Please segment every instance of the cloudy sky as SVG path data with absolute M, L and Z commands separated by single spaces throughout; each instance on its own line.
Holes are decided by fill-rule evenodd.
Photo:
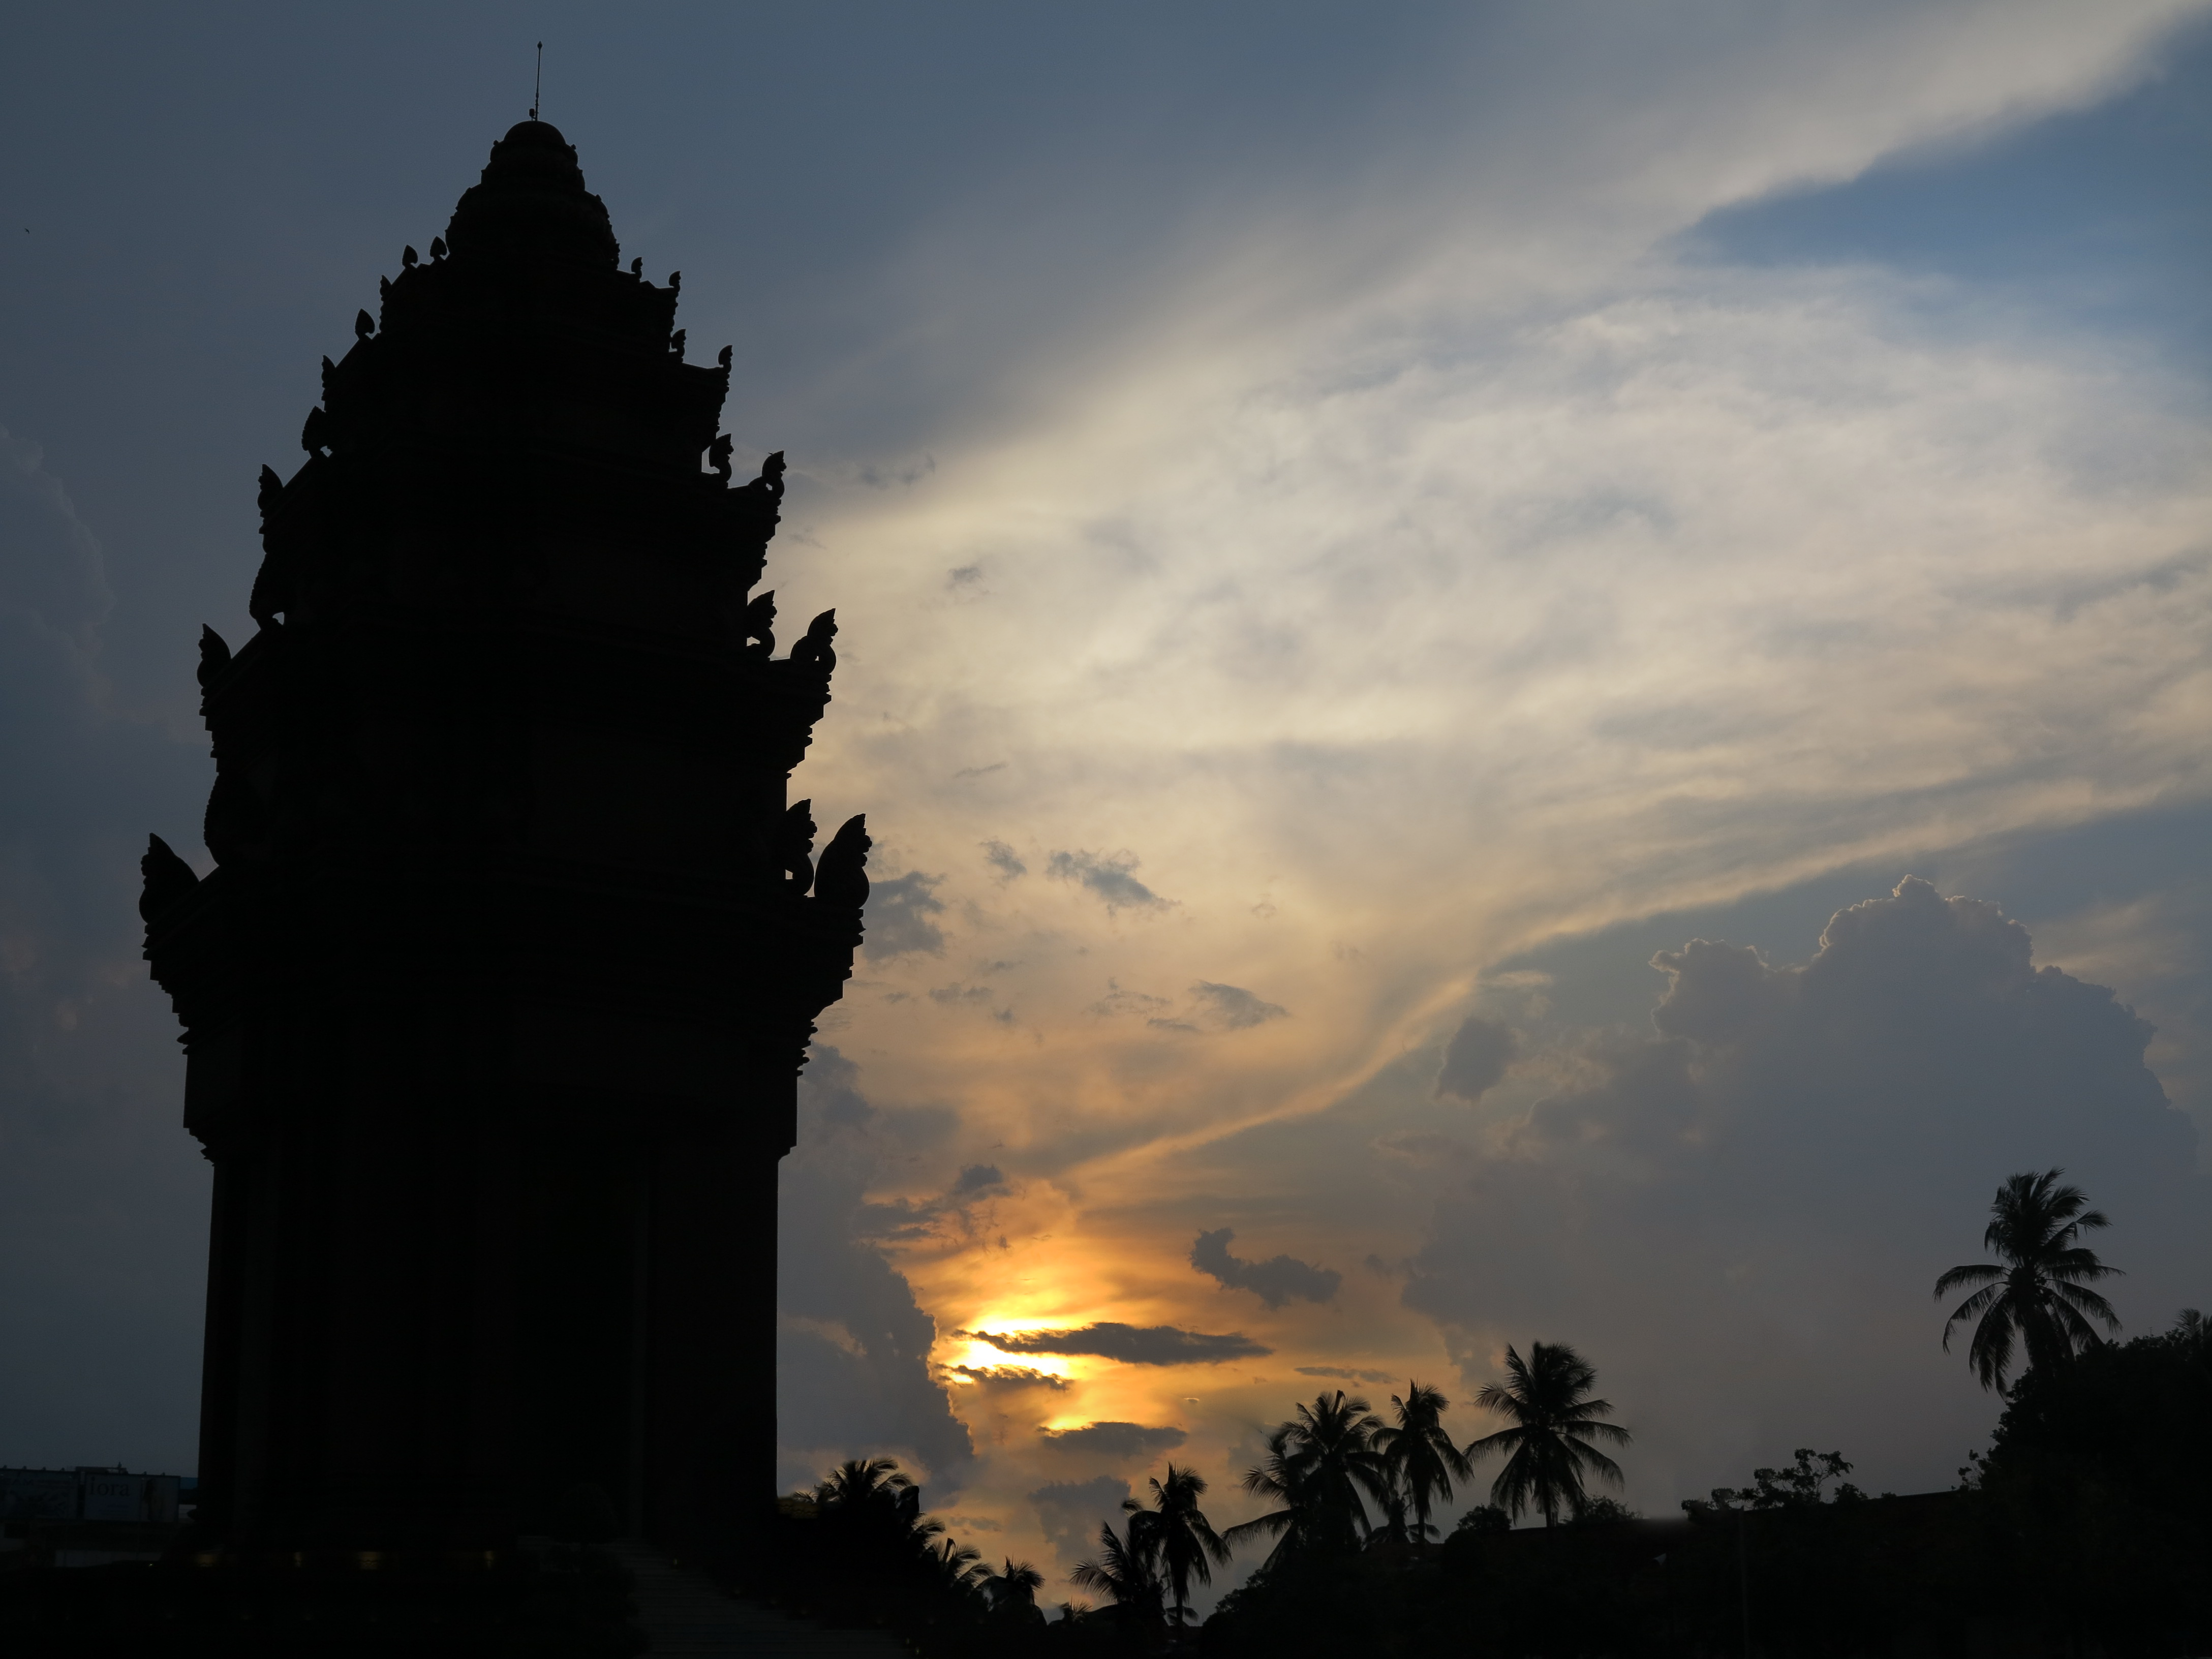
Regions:
M 868 950 L 810 1066 L 787 1191 L 781 1378 L 787 1481 L 856 1451 L 900 1455 L 962 1538 L 1062 1571 L 1126 1489 L 1172 1455 L 1213 1480 L 1224 1522 L 1262 1428 L 1322 1387 L 1477 1389 L 1510 1342 L 1573 1341 L 1634 1433 L 1626 1497 L 1650 1514 L 1806 1445 L 1843 1449 L 1873 1490 L 1943 1486 L 1996 1409 L 1939 1342 L 1934 1276 L 1976 1254 L 1989 1193 L 2014 1170 L 2063 1165 L 2111 1214 L 2118 1307 L 2137 1331 L 2211 1297 L 2212 833 L 2212 9 L 2165 0 L 1782 5 L 657 8 L 58 9 L 11 18 L 0 61 L 0 1461 L 191 1466 L 207 1170 L 181 1129 L 174 1024 L 137 957 L 135 858 L 150 829 L 191 852 L 210 772 L 191 672 L 199 624 L 246 636 L 258 466 L 291 468 L 317 371 L 408 243 L 425 246 L 529 94 L 530 44 L 546 40 L 545 105 L 649 270 L 681 270 L 693 357 L 734 344 L 737 452 L 787 451 L 795 471 L 769 576 L 787 615 L 839 609 L 839 690 L 799 783 L 829 823 L 865 808 L 878 844 Z

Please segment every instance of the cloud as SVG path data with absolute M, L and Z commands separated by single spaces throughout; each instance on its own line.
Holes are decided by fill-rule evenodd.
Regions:
M 1052 1392 L 1066 1392 L 1072 1386 L 1066 1379 L 1047 1372 L 1023 1367 L 957 1365 L 950 1368 L 951 1373 L 988 1393 L 1012 1392 L 1040 1387 Z
M 68 641 L 75 652 L 89 652 L 95 630 L 106 621 L 115 603 L 100 544 L 81 518 L 62 481 L 46 467 L 43 448 L 0 428 L 0 611 Z
M 1011 846 L 1001 841 L 992 839 L 982 842 L 987 862 L 998 872 L 995 878 L 1002 885 L 1026 874 L 1028 866 Z
M 904 1278 L 872 1243 L 866 1187 L 891 1156 L 879 1117 L 859 1092 L 858 1069 L 833 1047 L 817 1044 L 799 1084 L 799 1145 L 781 1164 L 778 1218 L 778 1303 L 781 1317 L 776 1368 L 780 1484 L 809 1484 L 842 1457 L 889 1452 L 921 1468 L 940 1492 L 958 1489 L 974 1460 L 967 1430 L 951 1413 L 945 1389 L 930 1375 L 928 1358 L 938 1329 Z
M 1103 855 L 1079 850 L 1073 852 L 1053 851 L 1048 858 L 1047 874 L 1050 879 L 1075 882 L 1103 899 L 1109 915 L 1124 909 L 1165 909 L 1176 902 L 1161 897 L 1133 876 L 1141 862 L 1134 854 L 1125 851 Z
M 1107 1474 L 1080 1482 L 1050 1481 L 1027 1493 L 1028 1500 L 1036 1511 L 1042 1528 L 1054 1547 L 1063 1572 L 1082 1559 L 1095 1554 L 1100 1526 L 1109 1521 L 1121 1520 L 1121 1504 L 1133 1495 L 1127 1480 Z
M 1450 1041 L 1435 1089 L 1438 1097 L 1452 1097 L 1474 1104 L 1501 1079 L 1516 1054 L 1516 1040 L 1511 1027 L 1475 1015 L 1464 1019 Z
M 2212 1257 L 2212 1192 L 2196 1168 L 2196 1134 L 2142 1061 L 2150 1030 L 2107 989 L 2033 963 L 2029 933 L 1997 908 L 1907 877 L 1888 895 L 1837 911 L 1802 966 L 1775 966 L 1752 946 L 1697 939 L 1653 959 L 1669 981 L 1648 1036 L 1595 1035 L 1583 1047 L 1572 1085 L 1492 1122 L 1487 1152 L 1455 1163 L 1402 1297 L 1438 1322 L 1469 1388 L 1490 1378 L 1498 1346 L 1540 1336 L 1583 1346 L 1638 1438 L 1644 1480 L 1689 1492 L 1766 1450 L 1814 1437 L 1880 1455 L 1893 1468 L 1931 1468 L 1985 1431 L 1990 1404 L 1936 1340 L 1941 1318 L 1928 1293 L 1941 1270 L 1977 1255 L 1992 1192 L 2014 1170 L 2063 1167 L 2116 1222 L 2097 1247 L 2130 1275 L 2115 1291 L 2124 1316 L 2155 1320 L 2198 1291 L 2192 1265 Z
M 956 982 L 946 986 L 929 989 L 928 994 L 932 1000 L 949 1006 L 988 1004 L 994 994 L 989 985 L 969 986 Z
M 192 1468 L 207 1240 L 210 1167 L 178 1121 L 184 1071 L 175 1017 L 141 960 L 137 861 L 153 830 L 204 869 L 197 833 L 211 771 L 204 735 L 174 741 L 165 710 L 129 706 L 110 679 L 118 596 L 105 546 L 38 444 L 0 428 L 0 1319 L 16 1363 L 0 1366 L 0 1420 L 9 1424 L 11 1461 L 68 1465 L 90 1443 L 137 1468 Z M 192 627 L 179 622 L 179 666 L 189 662 Z
M 933 1240 L 939 1243 L 972 1243 L 982 1231 L 975 1207 L 983 1200 L 1002 1197 L 1009 1191 L 1002 1171 L 994 1164 L 965 1165 L 939 1194 L 919 1198 L 899 1196 L 862 1202 L 853 1210 L 849 1223 L 855 1237 L 881 1245 L 904 1246 Z
M 1229 1228 L 1199 1233 L 1188 1256 L 1191 1266 L 1217 1279 L 1224 1288 L 1249 1290 L 1258 1295 L 1269 1309 L 1279 1309 L 1287 1300 L 1300 1299 L 1322 1304 L 1334 1300 L 1342 1280 L 1337 1270 L 1317 1267 L 1282 1254 L 1263 1261 L 1247 1261 L 1232 1255 L 1228 1247 L 1235 1234 Z
M 1324 1378 L 1358 1382 L 1372 1385 L 1388 1384 L 1397 1380 L 1395 1373 L 1332 1366 L 1301 1366 L 1293 1369 L 1300 1375 Z
M 1114 1322 L 1102 1322 L 1072 1329 L 992 1333 L 975 1331 L 960 1333 L 1010 1353 L 1094 1355 L 1129 1364 L 1157 1366 L 1212 1363 L 1267 1354 L 1273 1351 L 1239 1334 L 1210 1334 L 1166 1326 L 1140 1328 Z
M 933 895 L 944 878 L 914 871 L 896 878 L 872 882 L 865 909 L 865 952 L 871 961 L 885 961 L 910 953 L 941 954 L 945 941 L 942 931 L 928 918 L 944 913 L 946 905 Z
M 1234 986 L 1202 981 L 1192 988 L 1192 994 L 1214 1023 L 1229 1030 L 1248 1029 L 1276 1018 L 1289 1017 L 1287 1009 L 1263 1000 L 1247 989 Z
M 1172 1426 L 1148 1426 L 1129 1422 L 1098 1421 L 1079 1428 L 1062 1430 L 1039 1427 L 1037 1435 L 1056 1448 L 1118 1458 L 1146 1455 L 1182 1445 L 1188 1437 L 1182 1428 Z

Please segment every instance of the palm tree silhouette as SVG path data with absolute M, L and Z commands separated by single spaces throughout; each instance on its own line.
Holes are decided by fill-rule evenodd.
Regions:
M 2077 1242 L 2081 1232 L 2109 1225 L 2102 1212 L 2085 1210 L 2086 1196 L 2078 1187 L 2059 1184 L 2063 1171 L 2054 1168 L 2039 1175 L 2024 1172 L 2009 1176 L 1996 1194 L 1983 1243 L 2000 1261 L 1956 1266 L 1939 1278 L 1933 1295 L 1940 1300 L 1961 1285 L 1979 1286 L 1948 1316 L 1942 1340 L 1948 1352 L 1954 1326 L 1978 1319 L 1968 1358 L 1984 1387 L 2004 1394 L 2016 1339 L 2024 1342 L 2028 1366 L 2050 1370 L 2098 1340 L 2089 1321 L 2095 1318 L 2116 1334 L 2121 1322 L 2107 1301 L 2083 1284 L 2119 1273 Z
M 956 1593 L 973 1590 L 987 1575 L 979 1552 L 973 1547 L 957 1545 L 950 1536 L 941 1538 L 933 1547 L 924 1547 L 922 1556 L 942 1589 Z M 924 1523 L 933 1532 L 942 1531 L 940 1523 Z
M 1630 1433 L 1618 1425 L 1597 1420 L 1613 1409 L 1607 1401 L 1587 1398 L 1596 1376 L 1594 1368 L 1567 1345 L 1534 1342 L 1526 1363 L 1510 1346 L 1505 1353 L 1509 1383 L 1486 1383 L 1475 1398 L 1477 1406 L 1512 1417 L 1516 1425 L 1472 1443 L 1465 1450 L 1468 1461 L 1492 1450 L 1509 1453 L 1508 1461 L 1492 1486 L 1492 1500 L 1517 1519 L 1533 1503 L 1552 1527 L 1562 1506 L 1578 1516 L 1589 1502 L 1583 1479 L 1587 1471 L 1619 1483 L 1623 1479 L 1618 1465 L 1588 1442 L 1592 1435 L 1624 1445 L 1631 1443 Z
M 1407 1397 L 1391 1396 L 1397 1425 L 1381 1428 L 1374 1437 L 1375 1445 L 1392 1475 L 1393 1521 L 1416 1541 L 1426 1542 L 1435 1530 L 1428 1516 L 1437 1499 L 1449 1503 L 1453 1494 L 1453 1479 L 1471 1479 L 1471 1465 L 1442 1426 L 1441 1417 L 1451 1404 L 1440 1390 L 1410 1381 Z M 1408 1505 L 1413 1513 L 1411 1526 L 1405 1527 L 1400 1518 Z
M 977 1581 L 991 1607 L 994 1616 L 1042 1623 L 1042 1613 L 1036 1606 L 1036 1595 L 1044 1582 L 1042 1574 L 1029 1562 L 1017 1562 L 1008 1557 L 1000 1573 L 985 1573 Z
M 879 1510 L 896 1511 L 900 1506 L 901 1494 L 915 1487 L 912 1480 L 899 1470 L 896 1460 L 887 1457 L 848 1460 L 816 1487 L 816 1501 L 823 1507 L 855 1514 Z
M 1207 1483 L 1194 1469 L 1179 1469 L 1170 1462 L 1166 1467 L 1165 1480 L 1150 1480 L 1154 1508 L 1147 1512 L 1131 1500 L 1123 1506 L 1133 1512 L 1127 1526 L 1131 1541 L 1165 1573 L 1176 1626 L 1183 1624 L 1188 1610 L 1189 1584 L 1194 1576 L 1201 1585 L 1211 1583 L 1211 1565 L 1229 1564 L 1231 1549 L 1212 1528 L 1197 1502 L 1207 1489 Z
M 1389 1467 L 1375 1445 L 1375 1437 L 1384 1426 L 1365 1400 L 1338 1390 L 1297 1407 L 1296 1418 L 1279 1425 L 1267 1437 L 1266 1456 L 1243 1480 L 1244 1489 L 1279 1506 L 1265 1515 L 1228 1529 L 1223 1538 L 1232 1545 L 1249 1538 L 1273 1537 L 1279 1540 L 1265 1563 L 1268 1566 L 1308 1547 L 1348 1553 L 1372 1529 L 1361 1493 L 1387 1503 L 1391 1483 Z
M 1158 1625 L 1163 1620 L 1163 1597 L 1156 1567 L 1146 1552 L 1138 1547 L 1133 1525 L 1129 1542 L 1116 1535 L 1110 1522 L 1101 1525 L 1099 1557 L 1079 1563 L 1068 1576 L 1076 1587 L 1109 1598 L 1121 1609 L 1125 1617 L 1146 1626 Z

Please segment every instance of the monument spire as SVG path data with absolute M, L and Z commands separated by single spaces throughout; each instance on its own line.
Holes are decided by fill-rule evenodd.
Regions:
M 840 995 L 860 937 L 867 835 L 858 816 L 836 834 L 810 884 L 793 884 L 789 782 L 830 699 L 832 612 L 777 658 L 761 580 L 786 487 L 781 453 L 739 483 L 719 422 L 732 370 L 684 362 L 675 292 L 629 269 L 571 145 L 533 109 L 497 143 L 426 261 L 405 261 L 323 380 L 295 471 L 261 472 L 263 562 L 249 605 L 259 630 L 235 652 L 208 629 L 200 671 L 217 769 L 203 833 L 218 867 L 202 881 L 156 837 L 146 864 L 147 956 L 185 1026 L 186 1125 L 216 1166 L 200 1465 L 204 1518 L 234 1547 L 494 1547 L 534 1530 L 580 1486 L 602 1493 L 624 1529 L 690 1553 L 738 1541 L 773 1498 L 773 1425 L 755 1408 L 774 1376 L 775 1170 L 794 1135 L 795 1083 L 817 1014 Z

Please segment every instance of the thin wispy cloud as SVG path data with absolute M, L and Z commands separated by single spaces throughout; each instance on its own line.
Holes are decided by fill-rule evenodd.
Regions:
M 1139 1328 L 1115 1322 L 1101 1322 L 1073 1329 L 961 1333 L 1008 1353 L 1097 1356 L 1132 1364 L 1150 1365 L 1206 1364 L 1267 1355 L 1271 1350 L 1241 1334 L 1214 1334 L 1165 1326 Z

